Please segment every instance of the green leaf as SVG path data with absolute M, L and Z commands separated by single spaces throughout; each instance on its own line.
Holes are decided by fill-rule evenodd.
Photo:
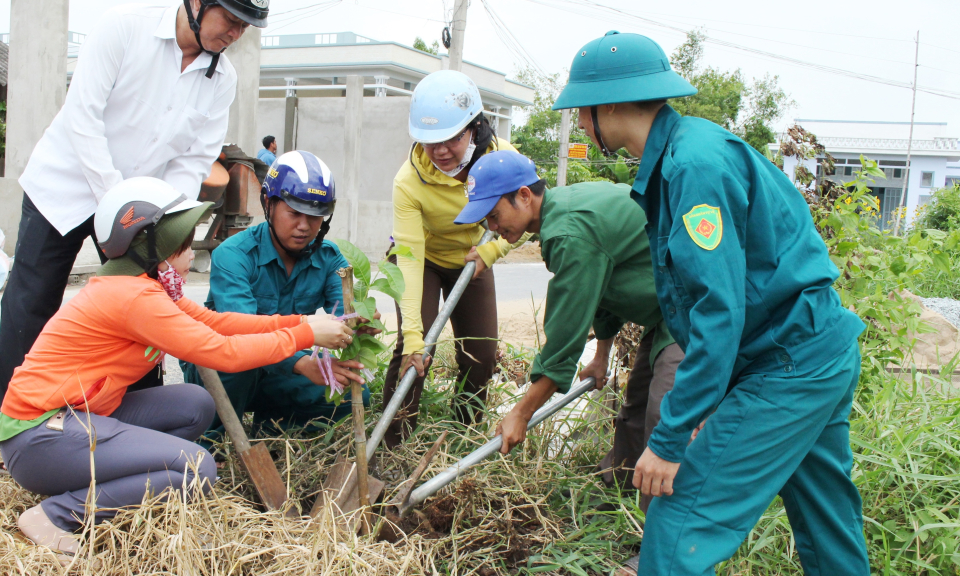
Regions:
M 378 353 L 382 352 L 388 349 L 388 346 L 375 336 L 368 334 L 359 334 L 358 339 L 365 348 L 369 348 Z
M 337 246 L 342 254 L 354 270 L 354 275 L 366 285 L 370 285 L 370 264 L 368 258 L 358 247 L 346 240 L 340 239 L 334 239 L 333 241 Z
M 354 338 L 349 345 L 341 350 L 339 355 L 339 359 L 344 360 L 351 360 L 355 358 L 358 354 L 361 348 L 361 342 L 360 338 Z
M 393 296 L 395 300 L 399 300 L 405 289 L 405 283 L 403 275 L 398 266 L 389 262 L 385 261 L 380 264 L 379 269 L 390 288 L 392 292 L 399 296 Z M 391 292 L 383 291 L 388 294 Z
M 362 319 L 367 320 L 372 319 L 375 313 L 375 301 L 372 297 L 365 300 L 355 301 L 353 304 L 354 310 Z
M 395 300 L 400 301 L 403 293 L 397 291 L 391 286 L 386 278 L 378 278 L 373 283 L 371 287 L 373 289 L 381 292 L 389 296 Z
M 371 370 L 376 370 L 378 367 L 378 353 L 369 347 L 363 346 L 360 350 L 357 360 L 363 364 L 367 368 Z
M 397 244 L 388 252 L 388 256 L 394 255 L 401 256 L 413 259 L 416 259 L 413 253 L 411 248 L 407 246 Z

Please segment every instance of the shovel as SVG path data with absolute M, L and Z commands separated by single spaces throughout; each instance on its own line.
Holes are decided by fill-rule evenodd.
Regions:
M 434 455 L 443 437 L 435 444 L 420 463 L 406 488 L 399 493 L 397 498 L 387 505 L 386 516 L 393 524 L 398 524 L 409 511 L 455 480 L 469 469 L 500 450 L 503 443 L 502 436 L 498 435 L 479 448 L 417 488 L 413 488 Z M 588 391 L 594 388 L 596 384 L 595 378 L 591 377 L 574 383 L 566 394 L 552 400 L 535 412 L 528 424 L 528 430 L 533 428 Z
M 359 509 L 362 511 L 359 518 L 351 518 L 350 523 L 366 518 L 371 501 L 376 501 L 385 486 L 383 482 L 368 474 L 367 444 L 365 429 L 362 384 L 351 380 L 351 402 L 354 433 L 355 462 L 351 463 L 341 456 L 337 458 L 322 486 L 321 491 L 309 515 L 316 517 L 325 505 L 331 502 L 336 503 L 341 512 L 348 515 Z M 353 313 L 354 286 L 353 267 L 338 269 L 337 274 L 341 277 L 344 315 Z M 345 322 L 352 328 L 356 327 L 357 319 L 350 319 Z M 369 523 L 365 521 L 359 525 L 369 531 Z
M 338 458 L 323 484 L 324 488 L 310 512 L 311 516 L 316 517 L 333 494 L 343 512 L 355 510 L 360 500 L 354 496 L 357 482 L 356 465 L 352 466 Z M 416 368 L 410 367 L 400 381 L 394 394 L 384 410 L 368 441 L 365 442 L 366 450 L 366 464 L 371 461 L 389 426 L 398 412 L 417 375 Z M 441 333 L 475 271 L 477 265 L 472 261 L 467 263 L 438 313 L 437 317 L 424 339 L 426 344 L 423 356 L 429 356 L 433 351 Z M 494 231 L 486 230 L 478 245 L 491 241 L 495 236 Z M 373 478 L 375 487 L 378 496 L 383 487 L 383 482 Z M 352 308 L 352 274 L 351 276 L 350 302 Z M 345 307 L 348 292 L 344 287 Z
M 202 366 L 196 366 L 204 386 L 214 400 L 217 412 L 226 431 L 238 452 L 243 467 L 249 475 L 262 502 L 271 510 L 278 510 L 282 508 L 287 498 L 287 489 L 265 444 L 261 442 L 251 445 L 231 402 L 216 371 Z M 297 511 L 292 506 L 284 513 L 289 517 L 298 517 Z

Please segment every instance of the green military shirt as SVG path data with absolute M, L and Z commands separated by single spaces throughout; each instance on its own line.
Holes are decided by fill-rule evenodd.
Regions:
M 598 340 L 614 337 L 625 322 L 630 321 L 645 327 L 644 338 L 654 338 L 651 365 L 658 353 L 673 341 L 664 324 L 657 298 L 651 254 L 644 226 L 646 222 L 643 210 L 630 198 L 630 186 L 605 182 L 589 182 L 545 191 L 541 208 L 541 249 L 546 266 L 554 275 L 548 286 L 544 325 L 546 343 L 533 362 L 531 381 L 545 375 L 553 380 L 561 392 L 568 391 L 592 323 Z

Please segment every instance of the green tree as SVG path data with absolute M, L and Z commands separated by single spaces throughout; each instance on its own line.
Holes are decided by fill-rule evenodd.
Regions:
M 675 71 L 685 78 L 698 89 L 698 94 L 689 97 L 671 100 L 670 105 L 683 115 L 707 119 L 733 132 L 759 151 L 766 153 L 766 145 L 776 140 L 776 134 L 772 126 L 794 103 L 779 85 L 779 77 L 768 74 L 747 84 L 740 70 L 724 71 L 711 67 L 702 68 L 705 34 L 698 29 L 688 33 L 687 39 L 671 56 L 671 64 Z
M 431 46 L 428 46 L 424 40 L 421 37 L 417 36 L 414 41 L 412 47 L 423 52 L 429 53 L 435 55 L 439 55 L 439 43 L 435 40 Z
M 533 87 L 535 92 L 533 105 L 526 108 L 527 123 L 512 129 L 511 142 L 520 152 L 533 160 L 550 186 L 555 186 L 559 149 L 561 112 L 551 109 L 564 84 L 560 73 L 544 76 L 529 68 L 519 72 L 516 76 L 517 81 Z M 637 169 L 636 160 L 628 157 L 622 150 L 616 158 L 606 159 L 592 144 L 588 149 L 587 161 L 568 160 L 567 183 L 572 184 L 588 181 L 607 181 L 631 183 Z M 571 119 L 570 143 L 589 143 L 590 139 L 577 126 L 576 110 Z

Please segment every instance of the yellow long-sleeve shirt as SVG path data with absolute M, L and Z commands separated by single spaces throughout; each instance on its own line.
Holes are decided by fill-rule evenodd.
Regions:
M 484 230 L 479 224 L 459 225 L 453 221 L 467 203 L 465 184 L 440 172 L 431 162 L 421 146 L 417 144 L 411 155 L 398 172 L 394 180 L 393 195 L 394 219 L 393 236 L 396 244 L 410 247 L 415 259 L 401 257 L 397 260 L 405 282 L 405 290 L 400 305 L 404 343 L 403 355 L 423 352 L 424 346 L 421 307 L 425 258 L 445 268 L 463 268 L 468 251 L 479 242 Z M 514 247 L 501 238 L 477 248 L 479 254 L 488 267 Z M 498 149 L 516 151 L 506 140 L 497 138 L 488 146 L 487 153 Z M 523 244 L 530 235 L 524 235 L 516 245 Z

